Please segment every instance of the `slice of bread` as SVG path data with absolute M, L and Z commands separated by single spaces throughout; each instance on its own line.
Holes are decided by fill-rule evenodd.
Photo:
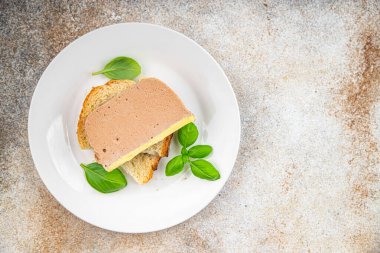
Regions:
M 91 147 L 87 140 L 85 128 L 85 122 L 88 115 L 98 107 L 121 92 L 136 84 L 134 81 L 126 80 L 112 80 L 101 86 L 93 87 L 92 89 L 86 97 L 83 103 L 82 109 L 78 120 L 77 133 L 78 141 L 82 149 L 91 149 Z M 172 135 L 170 135 L 163 140 L 151 146 L 122 166 L 123 170 L 132 176 L 139 184 L 143 184 L 149 181 L 152 177 L 153 171 L 157 169 L 158 163 L 161 157 L 168 155 L 168 151 Z
M 157 169 L 159 161 L 160 161 L 161 157 L 142 153 L 141 153 L 135 157 L 131 160 L 122 165 L 121 168 L 124 172 L 132 176 L 139 184 L 143 184 L 148 182 L 152 177 L 153 176 L 153 172 Z

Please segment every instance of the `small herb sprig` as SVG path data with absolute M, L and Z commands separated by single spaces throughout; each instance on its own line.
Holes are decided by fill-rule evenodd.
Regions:
M 178 139 L 182 147 L 181 151 L 181 155 L 176 156 L 167 163 L 165 172 L 166 176 L 173 176 L 183 171 L 186 164 L 189 163 L 192 173 L 197 177 L 211 181 L 218 180 L 220 177 L 218 170 L 209 162 L 203 159 L 193 160 L 189 158 L 204 158 L 211 154 L 213 148 L 209 145 L 198 145 L 194 146 L 189 149 L 188 148 L 195 143 L 198 137 L 199 133 L 197 128 L 194 123 L 190 123 L 178 130 Z
M 101 164 L 95 162 L 87 165 L 83 164 L 79 164 L 83 169 L 85 173 L 86 178 L 89 184 L 95 189 L 100 192 L 105 193 L 110 193 L 118 191 L 126 187 L 127 185 L 127 181 L 123 173 L 118 169 L 116 169 L 110 172 L 106 171 Z
M 115 58 L 105 65 L 105 66 L 102 70 L 95 72 L 92 73 L 92 75 L 97 75 L 102 74 L 112 80 L 132 80 L 138 76 L 141 72 L 141 68 L 137 61 L 133 59 L 128 57 L 121 56 Z

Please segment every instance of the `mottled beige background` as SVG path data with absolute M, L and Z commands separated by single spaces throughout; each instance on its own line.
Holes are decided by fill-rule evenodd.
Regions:
M 380 127 L 379 87 L 380 83 L 380 1 L 299 2 L 275 1 L 199 1 L 191 3 L 176 1 L 85 1 L 81 3 L 62 1 L 2 1 L 0 3 L 0 183 L 1 187 L 0 224 L 0 252 L 380 252 L 380 153 L 379 149 Z M 208 207 L 191 219 L 175 227 L 159 232 L 138 235 L 114 233 L 89 225 L 75 217 L 58 204 L 45 188 L 34 167 L 28 145 L 27 128 L 28 111 L 33 91 L 43 71 L 55 55 L 76 38 L 96 28 L 114 23 L 131 21 L 160 24 L 184 33 L 209 51 L 221 65 L 230 79 L 240 105 L 242 124 L 242 137 L 239 155 L 231 177 L 221 192 Z

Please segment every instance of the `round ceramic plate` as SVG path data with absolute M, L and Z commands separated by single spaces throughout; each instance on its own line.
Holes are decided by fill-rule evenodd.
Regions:
M 135 23 L 113 25 L 95 30 L 77 39 L 58 54 L 45 70 L 38 83 L 31 102 L 28 126 L 30 148 L 38 173 L 53 196 L 66 208 L 76 216 L 96 226 L 115 231 L 133 233 L 156 231 L 178 224 L 193 216 L 211 202 L 226 182 L 233 168 L 238 151 L 240 139 L 240 119 L 238 105 L 232 87 L 220 66 L 203 48 L 187 37 L 175 31 L 155 25 Z M 109 80 L 103 76 L 91 76 L 91 72 L 99 70 L 110 60 L 118 56 L 128 56 L 138 61 L 143 69 L 140 77 L 156 77 L 162 80 L 176 92 L 190 111 L 195 115 L 200 134 L 196 143 L 213 145 L 214 151 L 209 160 L 220 170 L 221 178 L 216 181 L 207 181 L 194 177 L 189 170 L 172 177 L 166 177 L 164 173 L 166 162 L 180 152 L 177 139 L 173 139 L 170 149 L 169 157 L 162 159 L 151 181 L 144 185 L 138 185 L 131 177 L 127 176 L 128 186 L 122 190 L 109 194 L 102 194 L 90 187 L 79 164 L 93 162 L 94 158 L 93 152 L 81 150 L 77 141 L 76 132 L 77 122 L 84 98 L 93 86 L 101 85 Z

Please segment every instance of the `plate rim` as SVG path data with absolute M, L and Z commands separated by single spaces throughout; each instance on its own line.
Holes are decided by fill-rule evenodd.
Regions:
M 241 138 L 241 123 L 240 110 L 236 95 L 230 82 L 222 67 L 220 65 L 208 51 L 192 39 L 182 33 L 167 27 L 161 25 L 142 22 L 123 22 L 104 26 L 97 28 L 78 37 L 67 45 L 54 56 L 42 73 L 34 89 L 29 107 L 28 116 L 28 142 L 34 166 L 40 178 L 50 194 L 53 196 L 56 201 L 68 211 L 76 217 L 96 227 L 107 230 L 121 233 L 136 234 L 146 233 L 159 231 L 173 227 L 184 222 L 198 214 L 210 204 L 225 186 L 234 168 L 239 154 Z M 55 196 L 45 180 L 41 175 L 40 171 L 36 163 L 37 158 L 37 154 L 33 151 L 31 139 L 31 132 L 32 124 L 31 126 L 32 108 L 36 98 L 36 94 L 41 81 L 51 67 L 53 66 L 60 54 L 67 50 L 72 46 L 80 41 L 84 37 L 88 36 L 93 33 L 108 29 L 117 26 L 129 26 L 131 25 L 148 26 L 171 32 L 183 38 L 191 43 L 208 56 L 221 73 L 228 84 L 228 88 L 232 94 L 234 106 L 237 110 L 238 126 L 238 132 L 236 133 L 238 138 L 237 148 L 233 157 L 233 165 L 227 176 L 225 181 L 218 191 L 215 192 L 210 201 L 201 206 L 200 208 L 195 210 L 192 215 L 184 219 L 165 226 L 152 229 L 142 229 L 138 231 L 124 231 L 112 228 L 104 227 L 94 223 L 88 219 L 87 219 L 85 215 L 82 217 L 72 211 Z

